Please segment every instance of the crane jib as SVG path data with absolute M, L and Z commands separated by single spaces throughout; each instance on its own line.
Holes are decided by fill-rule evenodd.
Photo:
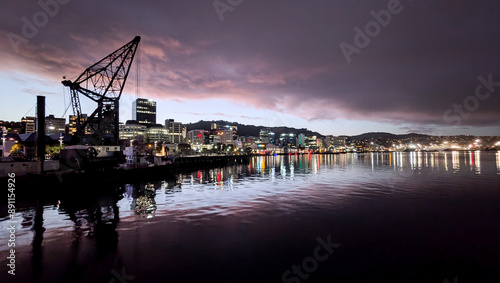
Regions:
M 63 80 L 62 84 L 70 89 L 74 115 L 76 116 L 76 130 L 74 143 L 87 144 L 91 145 L 118 144 L 119 116 L 119 101 L 141 38 L 137 35 L 133 40 L 126 44 L 85 70 L 75 81 L 67 80 Z M 80 97 L 83 95 L 98 104 L 91 115 L 87 117 L 81 112 Z

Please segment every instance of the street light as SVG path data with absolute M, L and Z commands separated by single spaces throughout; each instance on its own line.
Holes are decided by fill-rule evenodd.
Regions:
M 62 150 L 63 138 L 62 133 L 60 133 L 59 140 L 60 146 L 60 150 Z

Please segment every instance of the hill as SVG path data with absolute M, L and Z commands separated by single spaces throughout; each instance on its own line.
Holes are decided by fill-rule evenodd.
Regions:
M 272 127 L 249 125 L 241 124 L 236 122 L 232 122 L 220 120 L 216 121 L 208 121 L 200 120 L 199 122 L 186 124 L 185 125 L 188 131 L 196 129 L 210 130 L 210 124 L 215 123 L 222 125 L 232 125 L 238 127 L 238 135 L 243 136 L 254 136 L 258 137 L 261 129 L 268 128 L 272 130 L 276 135 L 277 138 L 281 133 L 293 133 L 297 135 L 301 133 L 307 136 L 313 136 L 324 137 L 320 133 L 314 132 L 304 128 L 300 129 L 289 127 Z
M 415 133 L 403 134 L 395 134 L 383 132 L 368 132 L 370 133 L 366 133 L 354 136 L 350 136 L 351 140 L 357 140 L 357 141 L 373 139 L 374 140 L 379 139 L 383 140 L 392 139 L 404 139 L 411 138 L 413 139 L 426 138 L 430 137 L 430 135 L 420 134 Z

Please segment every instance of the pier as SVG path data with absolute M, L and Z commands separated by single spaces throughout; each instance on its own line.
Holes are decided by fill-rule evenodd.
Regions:
M 171 180 L 175 179 L 176 174 L 183 173 L 188 173 L 199 170 L 224 167 L 229 165 L 249 163 L 250 159 L 250 155 L 209 155 L 207 156 L 190 156 L 176 157 L 169 162 L 163 165 L 153 165 L 145 167 L 129 168 L 117 168 L 98 170 L 55 170 L 39 172 L 35 174 L 27 174 L 16 177 L 16 181 L 19 189 L 17 192 L 19 199 L 35 199 L 39 197 L 61 196 L 74 194 L 83 189 L 85 194 L 95 194 L 104 193 L 102 188 L 106 188 L 105 184 L 110 184 L 109 189 L 113 188 L 117 185 L 121 185 L 143 181 L 152 181 Z M 7 178 L 1 177 L 0 182 L 6 183 Z M 22 166 L 13 166 L 10 168 L 22 168 Z

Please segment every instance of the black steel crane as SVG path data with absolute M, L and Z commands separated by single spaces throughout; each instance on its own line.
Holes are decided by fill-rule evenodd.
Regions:
M 110 144 L 117 145 L 119 138 L 119 101 L 141 38 L 137 35 L 134 39 L 120 48 L 85 70 L 74 82 L 67 80 L 63 80 L 62 84 L 70 88 L 72 105 L 74 113 L 76 117 L 76 143 L 92 145 L 105 145 Z M 97 103 L 97 107 L 93 113 L 85 119 L 83 119 L 80 101 L 80 93 Z M 90 129 L 90 134 L 86 134 L 86 130 Z

